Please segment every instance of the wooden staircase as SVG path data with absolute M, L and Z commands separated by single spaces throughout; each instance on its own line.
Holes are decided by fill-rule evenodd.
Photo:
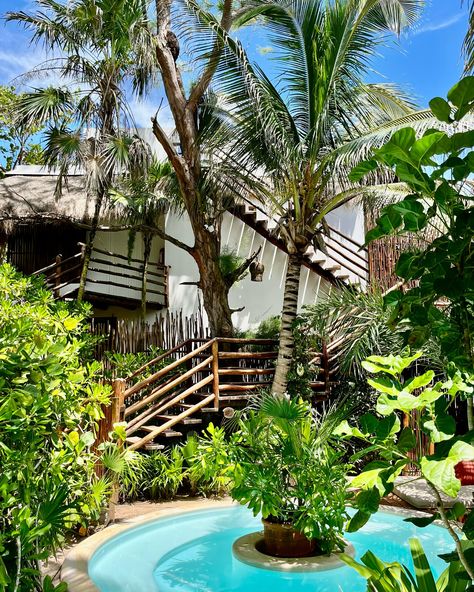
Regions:
M 355 284 L 368 282 L 369 271 L 367 259 L 367 249 L 357 242 L 334 227 L 328 226 L 329 234 L 324 237 L 327 253 L 310 246 L 305 254 L 304 265 L 328 281 L 333 284 Z M 232 214 L 257 232 L 269 242 L 285 252 L 286 248 L 284 240 L 278 235 L 278 222 L 258 204 L 240 196 L 228 210 Z
M 276 341 L 261 339 L 237 339 L 215 338 L 210 340 L 196 339 L 188 340 L 147 363 L 126 379 L 115 379 L 114 384 L 114 406 L 120 412 L 105 419 L 110 423 L 103 431 L 112 429 L 113 420 L 126 422 L 126 444 L 130 450 L 155 450 L 164 447 L 165 443 L 185 437 L 188 432 L 202 430 L 212 421 L 220 421 L 225 407 L 237 408 L 244 406 L 258 391 L 271 385 L 274 372 L 274 364 L 277 356 Z M 331 384 L 328 361 L 325 352 L 315 352 L 313 362 L 317 368 L 312 386 L 315 400 L 326 400 Z M 166 366 L 153 371 L 163 360 L 171 360 Z M 138 377 L 149 372 L 147 376 L 139 381 Z

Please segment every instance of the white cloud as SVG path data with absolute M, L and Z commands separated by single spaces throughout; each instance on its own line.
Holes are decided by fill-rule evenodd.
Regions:
M 428 23 L 413 31 L 412 35 L 414 36 L 419 35 L 430 32 L 434 32 L 448 28 L 455 24 L 465 17 L 465 12 L 459 12 L 459 13 L 443 21 L 436 23 Z

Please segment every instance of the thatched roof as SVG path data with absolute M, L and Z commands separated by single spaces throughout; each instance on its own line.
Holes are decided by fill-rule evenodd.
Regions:
M 55 199 L 55 190 L 58 177 L 39 167 L 22 167 L 0 180 L 0 220 L 18 221 L 36 218 L 77 222 L 86 222 L 92 217 L 94 205 L 92 198 L 88 197 L 84 187 L 84 179 L 81 175 L 69 176 L 63 183 L 62 197 Z

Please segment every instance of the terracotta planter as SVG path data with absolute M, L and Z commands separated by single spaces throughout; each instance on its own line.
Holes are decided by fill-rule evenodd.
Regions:
M 460 479 L 462 485 L 474 485 L 474 460 L 472 461 L 463 461 L 457 464 L 455 468 L 455 473 L 457 478 Z
M 265 553 L 275 557 L 284 557 L 288 558 L 301 557 L 305 557 L 314 554 L 317 549 L 317 541 L 308 539 L 305 535 L 294 529 L 292 525 L 273 522 L 266 520 L 262 520 L 264 527 L 264 537 Z

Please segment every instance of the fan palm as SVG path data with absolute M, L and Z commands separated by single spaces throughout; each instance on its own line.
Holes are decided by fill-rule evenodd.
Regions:
M 221 32 L 227 43 L 226 59 L 219 65 L 214 85 L 225 95 L 230 114 L 221 117 L 219 134 L 214 133 L 214 145 L 225 146 L 226 161 L 237 163 L 233 175 L 248 188 L 249 193 L 265 201 L 279 218 L 278 232 L 284 240 L 289 257 L 285 285 L 279 353 L 273 388 L 274 393 L 280 395 L 285 391 L 293 344 L 292 327 L 297 311 L 300 271 L 304 254 L 312 243 L 319 247 L 326 228 L 325 217 L 332 211 L 368 190 L 350 181 L 349 171 L 396 130 L 409 125 L 422 129 L 436 124 L 430 111 L 415 111 L 413 103 L 393 85 L 363 83 L 371 60 L 380 46 L 386 42 L 390 33 L 398 33 L 416 20 L 425 3 L 420 0 L 250 0 L 241 12 L 236 24 L 243 25 L 259 16 L 268 26 L 277 54 L 275 83 L 258 67 L 251 64 L 240 44 Z M 390 178 L 382 179 L 374 177 L 369 191 L 373 194 L 400 193 L 404 188 L 397 185 L 386 185 Z M 193 3 L 191 8 L 201 21 L 211 24 L 217 30 L 216 20 Z
M 6 19 L 22 23 L 32 34 L 32 41 L 37 44 L 42 43 L 51 51 L 59 55 L 38 68 L 54 72 L 67 81 L 68 86 L 37 89 L 23 96 L 19 110 L 18 122 L 24 125 L 47 125 L 45 148 L 46 165 L 58 167 L 59 173 L 56 194 L 60 197 L 63 180 L 72 165 L 85 173 L 87 191 L 96 201 L 86 248 L 78 296 L 79 301 L 83 297 L 91 252 L 102 208 L 106 197 L 115 177 L 131 167 L 143 167 L 148 161 L 147 149 L 138 138 L 132 138 L 121 130 L 131 127 L 124 90 L 131 85 L 140 94 L 153 79 L 153 64 L 147 51 L 152 41 L 143 0 L 74 0 L 64 3 L 53 0 L 37 0 L 37 12 L 9 12 Z M 74 91 L 69 90 L 72 84 L 79 88 Z
M 150 165 L 146 175 L 127 175 L 116 188 L 111 191 L 111 196 L 115 205 L 120 207 L 121 214 L 132 227 L 129 231 L 128 256 L 131 258 L 137 232 L 135 227 L 142 227 L 143 253 L 141 308 L 143 319 L 146 314 L 148 265 L 151 253 L 152 243 L 155 231 L 160 226 L 160 218 L 171 206 L 175 209 L 179 206 L 179 202 L 175 197 L 178 191 L 173 170 L 169 162 L 153 160 Z

